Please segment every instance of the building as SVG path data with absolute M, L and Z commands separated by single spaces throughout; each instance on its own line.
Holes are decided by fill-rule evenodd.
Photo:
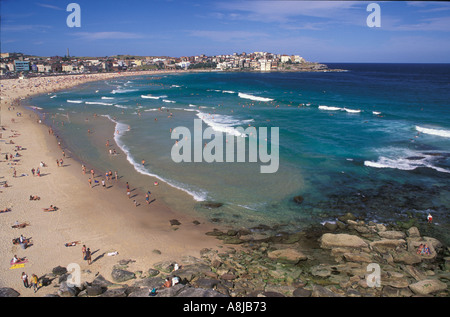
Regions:
M 30 71 L 30 65 L 29 61 L 23 61 L 15 60 L 14 63 L 14 67 L 16 72 L 29 71 Z

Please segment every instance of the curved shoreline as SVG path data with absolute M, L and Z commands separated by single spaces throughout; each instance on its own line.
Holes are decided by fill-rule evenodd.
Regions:
M 0 287 L 10 287 L 21 290 L 22 296 L 42 296 L 53 290 L 44 287 L 35 294 L 29 289 L 24 289 L 20 279 L 21 272 L 40 275 L 59 265 L 65 266 L 69 263 L 79 263 L 82 269 L 96 270 L 108 277 L 115 262 L 125 257 L 136 261 L 135 265 L 137 270 L 147 271 L 153 263 L 166 259 L 174 260 L 183 256 L 198 256 L 200 250 L 206 247 L 216 247 L 220 242 L 212 237 L 205 237 L 205 233 L 214 226 L 202 220 L 194 225 L 192 216 L 183 215 L 170 208 L 159 199 L 147 206 L 144 201 L 136 208 L 126 196 L 123 179 L 117 184 L 109 181 L 107 190 L 103 190 L 100 185 L 90 189 L 87 180 L 89 172 L 85 176 L 81 172 L 81 160 L 74 154 L 64 159 L 64 167 L 56 167 L 54 160 L 63 156 L 54 136 L 47 132 L 49 127 L 38 123 L 35 112 L 20 105 L 10 111 L 6 110 L 14 101 L 23 100 L 31 96 L 56 91 L 53 85 L 33 86 L 26 90 L 17 82 L 7 85 L 8 89 L 2 87 L 2 124 L 5 128 L 2 139 L 6 139 L 1 145 L 2 152 L 11 153 L 17 144 L 26 149 L 15 166 L 20 177 L 10 179 L 10 165 L 4 161 L 0 164 L 2 172 L 11 188 L 2 189 L 2 201 L 12 212 L 2 214 L 0 255 L 4 259 L 12 258 L 16 254 L 30 260 L 23 268 L 9 269 L 3 263 L 0 272 Z M 81 260 L 81 246 L 66 249 L 63 244 L 72 241 L 81 241 L 96 252 L 93 264 L 89 266 Z M 11 239 L 21 234 L 33 238 L 34 244 L 25 250 L 10 246 Z M 90 81 L 104 80 L 104 77 L 91 77 L 79 81 L 57 85 L 58 90 L 65 89 Z M 41 168 L 42 177 L 31 177 L 30 169 L 38 166 L 40 160 L 48 166 Z M 21 229 L 10 229 L 15 220 L 31 222 L 31 226 Z M 52 213 L 40 213 L 38 210 L 51 204 L 58 206 L 59 210 Z M 10 130 L 20 134 L 14 140 L 15 145 L 8 145 L 6 141 Z M 38 195 L 42 199 L 37 202 L 28 201 L 28 195 Z M 111 251 L 118 251 L 118 256 L 112 257 L 102 256 Z M 182 225 L 172 225 L 170 220 L 176 218 Z M 132 195 L 145 196 L 137 190 Z M 21 112 L 21 116 L 17 116 L 17 112 Z

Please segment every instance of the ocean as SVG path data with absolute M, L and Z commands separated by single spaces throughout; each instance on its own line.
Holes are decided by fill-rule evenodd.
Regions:
M 281 225 L 287 230 L 300 230 L 313 223 L 332 221 L 347 212 L 381 223 L 407 222 L 414 218 L 425 224 L 428 213 L 434 216 L 434 234 L 446 239 L 449 231 L 450 181 L 450 64 L 332 64 L 328 67 L 348 70 L 344 72 L 266 72 L 211 72 L 160 74 L 152 76 L 125 77 L 106 81 L 88 83 L 66 91 L 35 97 L 30 101 L 31 105 L 43 109 L 38 111 L 77 158 L 94 166 L 100 171 L 117 170 L 128 181 L 144 192 L 149 191 L 175 209 L 188 213 L 200 213 L 212 221 L 232 226 Z M 196 119 L 201 122 L 203 130 L 207 128 L 248 145 L 246 159 L 241 162 L 174 161 L 172 151 L 178 147 L 185 136 L 178 139 L 171 138 L 172 132 L 189 131 L 194 136 Z M 275 148 L 272 154 L 278 158 L 278 167 L 275 173 L 261 173 L 262 159 L 252 162 L 248 153 L 254 136 L 240 134 L 247 127 L 255 127 L 257 133 L 266 128 L 269 154 Z M 278 140 L 270 134 L 278 128 Z M 118 145 L 105 147 L 107 140 Z M 300 204 L 292 199 L 301 195 Z M 202 146 L 212 140 L 203 138 Z M 261 142 L 256 148 L 260 151 L 264 148 Z M 205 202 L 220 203 L 212 207 Z

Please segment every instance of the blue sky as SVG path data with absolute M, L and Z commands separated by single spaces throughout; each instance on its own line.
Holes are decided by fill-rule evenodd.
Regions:
M 326 62 L 407 62 L 450 63 L 450 2 L 392 1 L 285 1 L 269 0 L 263 1 L 207 0 L 29 0 L 0 0 L 1 10 L 1 52 L 18 52 L 44 56 L 65 55 L 68 47 L 72 56 L 108 56 L 118 54 L 129 54 L 147 56 L 186 56 L 204 54 L 209 55 L 264 51 L 281 54 L 298 54 L 311 61 Z M 381 28 L 371 28 L 367 26 L 367 5 L 372 2 L 379 3 L 381 10 Z M 81 27 L 68 28 L 66 21 L 69 14 L 65 9 L 70 2 L 79 3 L 81 10 Z

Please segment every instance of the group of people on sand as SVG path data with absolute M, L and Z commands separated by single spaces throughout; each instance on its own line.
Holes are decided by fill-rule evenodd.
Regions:
M 35 293 L 36 293 L 39 288 L 38 282 L 39 284 L 39 279 L 36 274 L 32 274 L 30 281 L 29 283 L 28 278 L 28 277 L 26 273 L 24 272 L 23 271 L 21 277 L 24 287 L 27 288 L 33 288 Z

